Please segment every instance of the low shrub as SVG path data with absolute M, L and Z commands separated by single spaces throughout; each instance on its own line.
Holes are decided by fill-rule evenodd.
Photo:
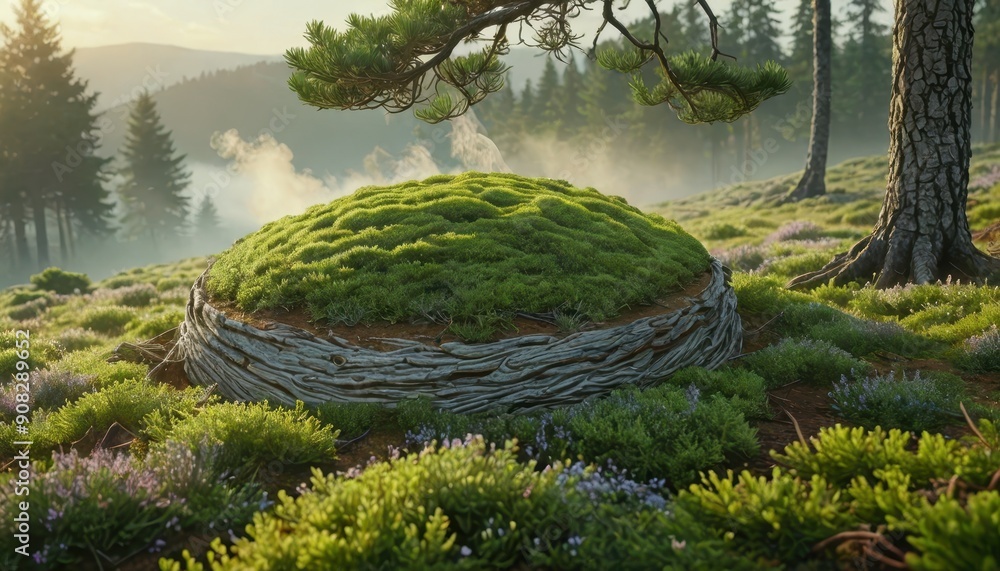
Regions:
M 148 366 L 144 364 L 121 361 L 110 363 L 106 361 L 112 352 L 101 345 L 95 347 L 67 353 L 60 359 L 52 363 L 49 368 L 54 372 L 81 375 L 91 378 L 95 387 L 102 388 L 128 381 L 143 380 L 148 372 Z
M 755 271 L 763 264 L 767 258 L 767 248 L 762 246 L 746 245 L 742 245 L 728 250 L 719 251 L 714 253 L 715 257 L 721 261 L 724 265 L 736 271 L 744 272 Z
M 44 314 L 47 309 L 52 303 L 52 299 L 48 297 L 42 297 L 17 305 L 7 311 L 7 316 L 18 321 L 23 321 L 37 318 Z
M 384 420 L 388 413 L 381 405 L 373 403 L 343 403 L 329 402 L 318 405 L 313 413 L 324 424 L 329 425 L 338 430 L 342 439 L 349 439 L 358 437 L 374 427 L 380 420 Z
M 105 307 L 95 307 L 85 310 L 79 321 L 80 326 L 103 334 L 115 336 L 119 335 L 123 333 L 127 324 L 135 317 L 135 313 L 133 309 L 122 306 L 109 306 Z
M 75 401 L 86 393 L 94 391 L 94 387 L 90 378 L 86 376 L 71 373 L 44 370 L 30 372 L 29 395 L 31 408 L 53 410 L 69 402 Z M 16 392 L 14 384 L 0 387 L 0 422 L 11 422 L 16 416 Z
M 45 541 L 31 544 L 30 559 L 16 554 L 13 524 L 18 502 L 24 499 L 15 495 L 11 486 L 4 486 L 0 494 L 0 514 L 8 527 L 0 542 L 3 549 L 0 564 L 5 569 L 61 569 L 89 562 L 99 567 L 103 564 L 93 549 L 99 545 L 102 556 L 115 561 L 140 551 L 156 552 L 166 544 L 165 539 L 181 531 L 203 533 L 213 529 L 239 528 L 248 523 L 254 512 L 267 506 L 267 499 L 251 488 L 231 488 L 216 480 L 205 477 L 204 463 L 212 461 L 206 453 L 197 457 L 185 448 L 176 447 L 142 466 L 125 454 L 99 449 L 83 458 L 74 450 L 54 454 L 50 469 L 35 462 L 28 513 L 31 530 L 44 536 Z
M 314 472 L 309 491 L 294 499 L 281 491 L 272 513 L 257 517 L 247 530 L 249 538 L 237 540 L 231 549 L 213 541 L 214 559 L 208 565 L 215 570 L 265 566 L 271 568 L 389 569 L 438 568 L 506 568 L 527 564 L 526 556 L 540 547 L 535 540 L 562 541 L 566 506 L 562 490 L 556 481 L 559 470 L 537 471 L 533 463 L 518 464 L 510 447 L 492 451 L 479 439 L 373 465 L 356 477 L 348 478 Z M 190 570 L 205 568 L 185 553 L 185 567 Z M 180 562 L 172 562 L 164 568 L 181 570 Z
M 794 240 L 807 240 L 818 239 L 824 235 L 822 227 L 811 221 L 793 221 L 783 225 L 764 239 L 764 244 L 769 244 Z
M 833 408 L 846 419 L 869 428 L 879 425 L 885 427 L 919 432 L 941 427 L 958 418 L 958 402 L 962 395 L 955 388 L 954 383 L 942 381 L 916 372 L 910 379 L 903 373 L 897 381 L 894 371 L 885 376 L 878 374 L 850 382 L 845 374 L 829 395 L 834 401 Z
M 665 478 L 671 486 L 680 488 L 697 480 L 700 471 L 755 454 L 758 449 L 755 433 L 735 407 L 719 394 L 702 400 L 698 388 L 691 386 L 687 391 L 670 386 L 661 386 L 643 391 L 632 388 L 615 391 L 610 397 L 581 403 L 570 410 L 565 427 L 567 434 L 566 451 L 573 455 L 579 454 L 588 461 L 600 464 L 609 461 L 627 470 L 638 480 L 647 480 L 654 477 Z
M 68 444 L 81 439 L 90 432 L 99 441 L 112 425 L 117 423 L 136 436 L 142 436 L 150 418 L 146 417 L 155 411 L 158 424 L 162 425 L 184 413 L 190 413 L 201 399 L 203 391 L 197 388 L 191 388 L 181 391 L 165 385 L 152 384 L 143 380 L 133 380 L 117 383 L 96 392 L 85 394 L 75 401 L 62 407 L 41 419 L 35 417 L 30 428 L 33 454 L 45 454 L 61 444 Z M 10 458 L 14 449 L 11 442 L 0 442 L 0 458 Z
M 751 371 L 764 379 L 769 389 L 797 381 L 809 383 L 822 383 L 833 382 L 842 376 L 855 370 L 866 371 L 871 367 L 867 363 L 856 358 L 826 341 L 807 339 L 783 339 L 782 341 L 746 356 L 742 363 Z
M 431 402 L 424 399 L 403 402 L 397 409 L 397 423 L 407 434 L 407 442 L 420 445 L 431 441 L 459 438 L 467 434 L 483 434 L 490 442 L 499 443 L 514 437 L 520 442 L 526 456 L 543 463 L 551 463 L 567 457 L 581 457 L 587 461 L 603 465 L 609 461 L 641 481 L 664 477 L 671 486 L 682 487 L 697 480 L 699 471 L 757 454 L 758 448 L 755 433 L 741 412 L 756 405 L 752 375 L 733 374 L 727 387 L 711 387 L 704 396 L 696 383 L 682 387 L 666 384 L 650 389 L 623 388 L 602 399 L 592 399 L 573 406 L 529 415 L 502 414 L 460 415 L 435 410 Z M 723 396 L 723 391 L 746 391 L 747 399 L 733 402 Z
M 69 272 L 60 269 L 56 267 L 50 267 L 41 272 L 30 277 L 30 281 L 40 289 L 66 295 L 77 293 L 85 293 L 91 284 L 90 280 L 85 274 Z
M 147 340 L 155 337 L 179 326 L 186 319 L 183 308 L 165 307 L 154 308 L 151 313 L 138 316 L 127 325 L 125 332 L 129 337 L 141 340 Z
M 261 403 L 221 403 L 207 406 L 197 411 L 190 409 L 184 411 L 182 419 L 174 421 L 162 412 L 150 417 L 148 435 L 154 443 L 150 448 L 155 449 L 169 440 L 186 443 L 193 448 L 204 440 L 220 447 L 215 455 L 220 466 L 242 478 L 250 477 L 263 467 L 279 466 L 283 467 L 331 461 L 335 459 L 335 441 L 338 433 L 307 412 L 301 402 L 293 409 L 271 407 L 266 401 Z
M 739 226 L 728 223 L 715 223 L 706 227 L 703 233 L 706 239 L 715 240 L 723 240 L 747 235 L 747 228 L 743 226 Z
M 746 419 L 764 419 L 770 417 L 766 382 L 764 378 L 754 372 L 739 368 L 727 367 L 712 371 L 699 367 L 691 367 L 677 372 L 665 381 L 672 385 L 685 388 L 694 385 L 704 398 L 717 394 L 726 398 Z
M 885 351 L 910 357 L 925 356 L 941 349 L 940 344 L 930 339 L 905 330 L 898 323 L 863 320 L 820 303 L 812 303 L 788 305 L 776 322 L 776 330 L 787 336 L 809 338 L 828 342 L 858 357 L 866 356 L 876 351 Z
M 107 340 L 93 331 L 77 327 L 64 330 L 57 335 L 54 342 L 63 352 L 67 353 L 91 348 L 102 344 Z
M 976 372 L 1000 372 L 1000 330 L 995 323 L 991 328 L 981 335 L 971 337 L 963 344 L 962 351 L 957 360 L 957 364 L 963 369 Z
M 732 286 L 737 296 L 739 313 L 747 315 L 774 316 L 793 305 L 808 303 L 811 299 L 802 293 L 790 291 L 784 287 L 784 282 L 774 277 L 764 277 L 752 274 L 742 273 L 735 273 L 732 278 Z
M 960 442 L 924 432 L 914 447 L 910 433 L 894 430 L 835 427 L 821 429 L 818 436 L 787 446 L 783 453 L 771 452 L 777 462 L 786 468 L 774 468 L 769 478 L 748 473 L 706 474 L 701 483 L 681 492 L 672 506 L 674 517 L 691 522 L 693 530 L 704 526 L 726 540 L 727 547 L 749 559 L 790 568 L 846 568 L 858 551 L 831 541 L 821 550 L 818 544 L 842 532 L 868 529 L 907 552 L 905 562 L 929 569 L 986 569 L 968 562 L 987 562 L 996 557 L 1000 528 L 994 524 L 996 517 L 995 491 L 983 491 L 1000 466 L 995 450 L 1000 444 L 1000 434 L 991 422 L 980 420 L 977 431 L 984 437 Z M 943 493 L 942 482 L 948 482 L 962 494 Z M 842 565 L 830 565 L 839 557 Z M 816 561 L 821 552 L 825 561 Z

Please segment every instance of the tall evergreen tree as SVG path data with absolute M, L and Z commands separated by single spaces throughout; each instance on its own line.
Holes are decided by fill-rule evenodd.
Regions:
M 220 219 L 213 199 L 206 193 L 199 202 L 194 213 L 192 224 L 194 230 L 195 236 L 201 239 L 209 239 L 217 235 L 220 229 Z
M 123 222 L 127 233 L 134 237 L 147 236 L 157 248 L 162 240 L 182 234 L 188 214 L 188 198 L 184 193 L 190 178 L 183 165 L 184 156 L 176 153 L 171 134 L 162 124 L 153 99 L 148 93 L 143 93 L 134 103 L 130 114 L 125 146 L 122 152 L 124 164 L 119 173 L 125 179 L 119 191 L 125 210 Z
M 575 59 L 571 57 L 565 67 L 563 74 L 561 92 L 558 97 L 559 104 L 558 109 L 559 114 L 557 118 L 558 125 L 557 132 L 559 137 L 565 139 L 578 131 L 582 124 L 580 109 L 582 102 L 581 93 L 584 87 L 584 77 Z
M 562 114 L 560 97 L 561 93 L 561 83 L 559 73 L 552 57 L 547 57 L 546 62 L 535 93 L 535 108 L 532 113 L 532 117 L 536 125 L 541 125 L 545 130 L 554 131 L 558 128 L 558 121 Z
M 1000 260 L 978 251 L 972 241 L 966 211 L 971 153 L 973 10 L 974 0 L 896 0 L 893 34 L 893 78 L 890 105 L 890 139 L 887 189 L 879 217 L 871 234 L 821 269 L 796 278 L 788 285 L 804 287 L 872 280 L 878 289 L 910 282 L 921 284 L 952 278 L 980 283 L 1000 270 Z
M 813 5 L 814 19 L 814 34 L 813 67 L 814 71 L 813 92 L 813 115 L 811 124 L 810 139 L 805 171 L 797 185 L 788 196 L 789 200 L 794 201 L 822 195 L 826 192 L 825 180 L 831 121 L 831 88 L 832 27 L 830 0 L 811 0 Z
M 72 66 L 73 51 L 63 53 L 57 27 L 46 20 L 38 0 L 23 0 L 15 10 L 17 21 L 16 30 L 3 25 L 4 46 L 0 53 L 0 121 L 5 139 L 0 144 L 7 184 L 0 197 L 4 204 L 3 209 L 12 217 L 17 255 L 26 270 L 31 257 L 28 245 L 28 228 L 34 232 L 37 267 L 50 265 L 49 227 L 53 208 L 61 230 L 72 223 L 74 216 L 92 212 L 97 220 L 103 220 L 109 207 L 103 200 L 102 173 L 106 160 L 95 156 L 97 116 L 92 112 L 97 96 L 86 94 L 86 83 L 76 78 Z M 70 204 L 80 205 L 78 209 L 68 211 L 60 207 Z
M 976 13 L 976 24 L 977 38 L 974 47 L 973 72 L 976 83 L 975 90 L 976 127 L 977 139 L 983 142 L 1000 142 L 1000 0 L 980 0 Z
M 892 49 L 888 28 L 878 22 L 876 16 L 885 10 L 882 0 L 850 0 L 847 8 L 848 38 L 844 45 L 842 59 L 844 64 L 838 71 L 842 73 L 838 86 L 842 88 L 835 100 L 841 103 L 842 111 L 849 123 L 849 127 L 854 134 L 865 135 L 870 133 L 872 127 L 882 131 L 887 119 L 887 110 L 884 103 L 891 91 Z

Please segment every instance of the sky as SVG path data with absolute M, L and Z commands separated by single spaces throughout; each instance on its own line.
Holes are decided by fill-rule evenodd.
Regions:
M 255 54 L 281 54 L 289 47 L 306 45 L 303 36 L 306 22 L 316 18 L 339 27 L 351 12 L 374 14 L 388 12 L 388 2 L 381 0 L 365 0 L 355 1 L 285 0 L 278 2 L 258 0 L 41 0 L 46 13 L 60 22 L 64 47 L 92 47 L 135 42 L 167 44 L 196 49 L 237 52 Z M 0 0 L 0 22 L 14 24 L 13 8 L 20 0 Z M 599 21 L 599 15 L 592 11 L 576 29 L 580 32 L 592 32 Z M 725 14 L 732 0 L 711 0 L 710 4 L 717 14 Z M 798 0 L 775 0 L 779 10 L 791 12 Z M 635 2 L 626 14 L 641 15 L 648 10 L 643 2 Z M 834 0 L 834 12 L 847 0 Z M 671 6 L 678 0 L 662 0 L 662 6 Z

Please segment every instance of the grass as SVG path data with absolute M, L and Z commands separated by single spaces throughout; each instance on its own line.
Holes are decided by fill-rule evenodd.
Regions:
M 14 330 L 31 330 L 31 433 L 35 488 L 31 492 L 32 528 L 52 539 L 25 558 L 14 555 L 13 528 L 6 528 L 0 568 L 58 569 L 98 563 L 86 538 L 99 536 L 113 558 L 133 554 L 151 569 L 162 554 L 168 569 L 199 569 L 205 549 L 183 558 L 180 549 L 219 536 L 211 550 L 234 557 L 205 569 L 293 565 L 304 555 L 398 567 L 599 569 L 613 565 L 625 568 L 837 568 L 838 550 L 811 554 L 816 543 L 844 530 L 881 529 L 909 554 L 911 568 L 947 568 L 996 558 L 998 493 L 984 490 L 997 470 L 1000 433 L 983 419 L 978 426 L 985 441 L 964 442 L 932 432 L 959 430 L 958 398 L 975 418 L 1000 419 L 1000 395 L 991 383 L 998 371 L 1000 292 L 996 286 L 930 285 L 879 291 L 860 285 L 791 293 L 782 286 L 792 274 L 811 268 L 867 233 L 878 208 L 886 161 L 876 156 L 831 167 L 828 197 L 776 208 L 768 202 L 794 182 L 794 174 L 662 206 L 713 251 L 740 260 L 732 281 L 752 345 L 744 356 L 715 371 L 688 368 L 651 390 L 622 389 L 612 397 L 533 415 L 445 415 L 420 399 L 390 410 L 367 404 L 322 406 L 312 410 L 215 402 L 199 390 L 182 391 L 144 380 L 148 366 L 107 360 L 119 342 L 145 340 L 180 323 L 191 282 L 208 266 L 204 258 L 129 270 L 68 295 L 23 285 L 0 292 L 0 462 L 12 458 L 19 390 L 7 380 L 15 369 Z M 595 224 L 594 241 L 574 243 L 578 255 L 621 233 L 625 245 L 608 261 L 647 260 L 634 275 L 618 267 L 619 291 L 600 291 L 603 303 L 641 293 L 637 277 L 670 263 L 704 260 L 704 251 L 674 225 L 589 191 L 535 182 L 544 200 L 513 202 L 529 193 L 507 176 L 441 178 L 466 204 L 459 204 L 414 183 L 385 191 L 366 189 L 354 198 L 312 210 L 313 220 L 289 218 L 245 239 L 226 256 L 243 248 L 247 273 L 267 263 L 298 276 L 344 230 L 369 225 L 347 249 L 369 245 L 355 260 L 403 259 L 418 252 L 380 247 L 423 228 L 432 240 L 434 223 L 377 226 L 381 198 L 398 201 L 394 216 L 429 196 L 437 226 L 468 229 L 461 213 L 519 211 L 523 225 L 553 241 L 579 238 L 583 222 Z M 831 394 L 831 411 L 866 428 L 830 427 L 777 453 L 782 467 L 771 473 L 739 472 L 758 445 L 756 435 L 774 415 L 767 390 L 788 382 Z M 116 421 L 139 437 L 118 453 L 73 451 L 73 442 L 87 434 L 102 434 Z M 509 308 L 496 305 L 455 322 L 474 338 L 502 326 Z M 970 215 L 974 229 L 993 222 L 1000 186 L 972 189 Z M 601 308 L 562 301 L 550 310 L 569 332 Z M 338 309 L 343 320 L 364 321 L 401 312 L 358 302 Z M 10 523 L 17 511 L 13 472 L 0 473 L 0 515 Z M 999 147 L 976 148 L 972 179 L 1000 164 Z M 442 315 L 445 301 L 414 297 L 417 316 Z M 472 259 L 489 271 L 488 255 L 510 236 L 497 234 Z M 336 206 L 356 199 L 372 207 L 348 217 Z M 441 241 L 464 253 L 472 241 L 457 234 Z M 549 243 L 516 242 L 543 260 Z M 934 488 L 956 476 L 956 494 L 944 498 Z M 677 240 L 679 251 L 657 250 L 661 234 Z M 290 240 L 326 239 L 322 246 L 282 246 Z M 888 430 L 892 427 L 932 430 L 922 436 Z M 575 275 L 595 274 L 588 255 Z M 259 487 L 282 492 L 275 507 Z M 505 190 L 490 189 L 483 179 L 504 182 Z M 448 444 L 420 452 L 431 439 Z M 600 287 L 581 279 L 576 291 Z M 76 485 L 93 493 L 67 494 Z
M 624 307 L 651 302 L 681 287 L 708 268 L 708 251 L 676 224 L 642 212 L 619 199 L 557 181 L 500 174 L 468 173 L 456 176 L 439 176 L 389 187 L 365 187 L 351 195 L 269 224 L 219 256 L 208 281 L 211 295 L 234 301 L 245 310 L 304 306 L 315 320 L 333 323 L 396 322 L 432 318 L 452 323 L 452 332 L 470 340 L 481 340 L 505 325 L 515 312 L 551 313 L 568 306 L 595 322 L 616 316 Z

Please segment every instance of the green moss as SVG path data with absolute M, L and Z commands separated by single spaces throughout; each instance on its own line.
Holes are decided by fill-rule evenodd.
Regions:
M 235 301 L 243 310 L 296 306 L 307 308 L 314 319 L 344 323 L 415 320 L 432 313 L 452 320 L 459 332 L 466 328 L 478 337 L 484 327 L 495 330 L 514 312 L 550 312 L 569 305 L 596 322 L 612 317 L 626 306 L 648 302 L 683 286 L 708 267 L 709 255 L 702 245 L 673 222 L 641 212 L 620 200 L 558 181 L 499 174 L 468 173 L 385 187 L 367 187 L 329 204 L 313 207 L 301 216 L 286 217 L 241 240 L 217 259 L 208 284 L 213 296 Z

